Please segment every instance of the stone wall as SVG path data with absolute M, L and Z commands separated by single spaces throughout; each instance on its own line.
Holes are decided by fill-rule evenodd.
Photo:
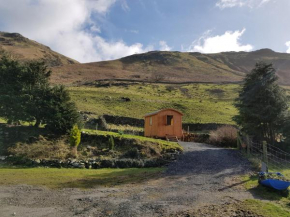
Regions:
M 120 125 L 128 125 L 138 127 L 144 127 L 144 119 L 140 119 L 127 117 L 117 116 L 107 115 L 103 115 L 107 123 L 111 124 Z
M 210 131 L 215 130 L 220 127 L 224 126 L 228 126 L 225 124 L 209 123 L 204 124 L 200 123 L 184 123 L 183 125 L 183 129 L 187 131 L 189 126 L 189 130 L 190 132 L 201 131 Z
M 63 160 L 52 160 L 38 159 L 34 160 L 28 159 L 18 159 L 16 160 L 10 157 L 6 159 L 6 162 L 10 163 L 14 165 L 23 165 L 31 167 L 38 167 L 40 166 L 54 168 L 77 168 L 90 169 L 113 168 L 142 168 L 159 167 L 165 165 L 170 161 L 159 158 L 149 159 L 94 159 L 82 160 L 70 159 L 62 161 Z
M 139 127 L 143 128 L 144 126 L 144 119 L 140 119 L 127 117 L 108 115 L 104 115 L 102 116 L 106 123 L 110 124 L 121 125 L 127 125 L 135 127 Z M 189 126 L 189 130 L 190 132 L 201 131 L 208 131 L 215 130 L 220 127 L 225 125 L 226 124 L 208 123 L 183 123 L 183 129 L 187 131 Z M 107 130 L 109 129 L 105 129 L 103 122 L 105 122 L 100 119 L 101 118 L 97 119 L 90 120 L 90 123 L 92 123 L 90 129 L 95 129 L 97 123 L 100 130 Z M 88 123 L 87 126 L 89 126 Z

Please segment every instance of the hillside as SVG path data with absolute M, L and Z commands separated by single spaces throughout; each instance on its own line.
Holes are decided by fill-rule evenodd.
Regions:
M 238 113 L 232 103 L 237 96 L 240 86 L 237 84 L 189 84 L 185 85 L 161 84 L 150 84 L 144 85 L 142 84 L 120 85 L 116 83 L 109 87 L 69 87 L 70 94 L 78 109 L 88 115 L 94 117 L 105 114 L 143 119 L 144 115 L 147 113 L 166 108 L 174 108 L 182 112 L 184 115 L 183 119 L 184 123 L 208 123 L 233 124 L 232 117 Z M 129 101 L 123 100 L 125 98 L 131 99 Z
M 0 32 L 0 57 L 5 53 L 6 53 L 21 61 L 38 60 L 42 59 L 46 61 L 48 65 L 53 67 L 56 66 L 68 65 L 74 64 L 78 62 L 65 56 L 53 51 L 48 47 L 39 43 L 26 38 L 21 35 L 17 33 L 12 33 Z
M 263 49 L 258 51 L 248 52 L 226 52 L 215 54 L 190 53 L 154 51 L 142 54 L 138 54 L 111 61 L 107 61 L 83 64 L 69 65 L 54 68 L 54 74 L 51 80 L 56 83 L 67 83 L 65 84 L 77 83 L 82 84 L 88 82 L 92 82 L 96 80 L 109 79 L 122 79 L 148 81 L 154 82 L 158 81 L 175 83 L 186 82 L 207 82 L 218 83 L 223 82 L 227 83 L 238 82 L 242 80 L 246 73 L 250 72 L 256 62 L 261 61 L 272 62 L 276 68 L 281 84 L 286 85 L 290 85 L 290 54 L 275 52 L 269 49 Z
M 77 84 L 93 83 L 97 80 L 110 79 L 118 79 L 154 82 L 184 83 L 190 82 L 227 83 L 236 83 L 241 81 L 246 73 L 250 72 L 257 61 L 264 61 L 273 63 L 276 69 L 282 85 L 290 85 L 290 54 L 275 52 L 269 49 L 264 49 L 251 52 L 226 52 L 214 54 L 188 53 L 176 52 L 154 51 L 146 53 L 133 55 L 116 60 L 81 64 L 76 61 L 51 50 L 50 48 L 37 42 L 31 40 L 17 33 L 12 33 L 0 32 L 0 56 L 6 53 L 21 61 L 44 59 L 53 69 L 52 80 L 53 83 L 70 85 Z

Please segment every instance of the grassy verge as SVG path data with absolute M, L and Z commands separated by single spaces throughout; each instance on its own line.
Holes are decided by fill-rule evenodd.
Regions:
M 163 168 L 146 168 L 138 169 L 134 168 L 126 169 L 101 169 L 97 170 L 75 169 L 64 169 L 42 168 L 18 168 L 0 167 L 0 185 L 16 185 L 23 184 L 39 186 L 43 186 L 51 188 L 93 188 L 99 186 L 114 186 L 123 184 L 134 183 L 139 183 L 148 180 L 157 176 L 163 171 Z
M 273 216 L 290 216 L 290 197 L 289 193 L 268 188 L 258 184 L 258 177 L 257 173 L 252 175 L 243 176 L 243 180 L 245 184 L 246 189 L 252 193 L 256 197 L 260 199 L 271 201 L 266 203 L 259 200 L 253 200 L 245 201 L 245 205 L 246 205 L 251 209 L 261 215 L 270 217 Z M 290 169 L 286 169 L 279 171 L 283 173 L 290 180 Z M 275 171 L 270 169 L 273 173 Z
M 126 125 L 119 125 L 111 124 L 107 124 L 109 130 L 125 131 L 127 130 L 133 132 L 139 133 L 140 132 L 144 132 L 144 128 L 142 127 L 137 127 Z
M 175 142 L 169 142 L 164 140 L 156 139 L 140 136 L 124 134 L 122 134 L 111 132 L 105 131 L 87 130 L 87 129 L 83 131 L 85 132 L 92 135 L 96 135 L 111 136 L 119 138 L 129 139 L 133 139 L 138 140 L 144 142 L 152 142 L 160 145 L 162 150 L 165 151 L 169 149 L 173 149 L 181 151 L 183 150 L 182 146 Z
M 281 205 L 276 204 L 268 202 L 261 202 L 263 201 L 256 200 L 250 199 L 252 200 L 247 200 L 242 203 L 242 207 L 243 205 L 246 209 L 251 211 L 259 215 L 266 217 L 289 217 L 289 209 L 281 207 Z
M 92 112 L 96 116 L 106 114 L 137 118 L 143 118 L 144 114 L 164 108 L 174 108 L 184 112 L 184 122 L 191 123 L 220 123 L 233 124 L 232 118 L 237 112 L 233 105 L 233 102 L 237 95 L 240 85 L 230 84 L 223 85 L 215 84 L 201 84 L 179 85 L 151 84 L 137 84 L 131 85 L 129 84 L 124 86 L 96 87 L 73 87 L 69 88 L 72 99 L 76 102 L 78 109 L 82 111 Z M 132 101 L 124 102 L 121 98 L 124 97 L 128 97 Z

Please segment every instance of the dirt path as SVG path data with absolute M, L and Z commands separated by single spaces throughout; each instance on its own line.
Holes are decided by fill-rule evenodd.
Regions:
M 239 153 L 234 150 L 214 148 L 208 145 L 192 143 L 182 143 L 186 152 L 175 162 L 171 163 L 166 171 L 160 178 L 145 183 L 139 184 L 120 186 L 113 188 L 97 188 L 84 191 L 75 189 L 50 190 L 45 188 L 28 186 L 0 187 L 0 217 L 12 216 L 14 212 L 19 216 L 23 217 L 38 216 L 68 217 L 75 216 L 81 217 L 96 216 L 120 216 L 124 217 L 131 216 L 167 216 L 174 213 L 212 204 L 229 203 L 254 197 L 242 187 L 242 183 L 236 176 L 249 172 L 250 165 L 246 160 L 241 157 Z

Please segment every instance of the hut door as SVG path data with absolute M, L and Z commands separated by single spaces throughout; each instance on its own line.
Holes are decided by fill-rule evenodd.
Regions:
M 174 135 L 174 120 L 173 115 L 166 115 L 166 134 L 171 136 Z

